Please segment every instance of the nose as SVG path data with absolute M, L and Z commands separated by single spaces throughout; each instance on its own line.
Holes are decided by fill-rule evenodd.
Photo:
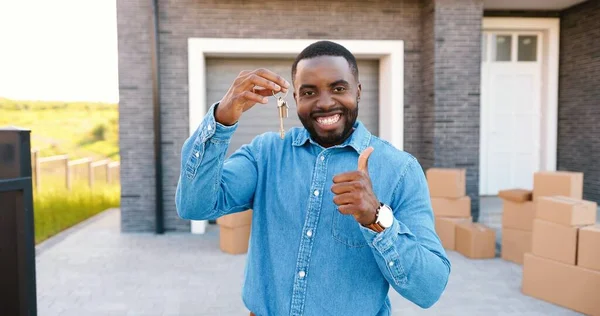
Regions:
M 318 103 L 317 101 L 317 107 L 319 107 L 325 109 L 326 109 L 335 105 L 335 101 L 333 99 L 330 92 L 324 92 L 319 95 Z

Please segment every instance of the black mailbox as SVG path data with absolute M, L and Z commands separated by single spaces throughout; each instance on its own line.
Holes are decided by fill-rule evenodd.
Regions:
M 35 264 L 35 251 L 31 167 L 30 131 L 17 128 L 0 128 L 0 315 L 37 315 Z

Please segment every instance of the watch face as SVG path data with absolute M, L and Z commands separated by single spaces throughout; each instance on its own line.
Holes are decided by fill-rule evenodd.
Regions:
M 378 223 L 382 226 L 386 228 L 390 227 L 393 223 L 393 213 L 391 209 L 386 205 L 383 205 L 380 210 L 379 212 Z

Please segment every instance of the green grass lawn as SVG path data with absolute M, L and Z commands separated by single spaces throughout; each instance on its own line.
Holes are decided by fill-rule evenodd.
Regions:
M 109 159 L 119 161 L 118 132 L 118 105 L 101 103 L 22 101 L 4 99 L 0 98 L 0 126 L 14 126 L 31 129 L 31 147 L 40 150 L 40 157 L 67 154 L 73 159 L 87 157 L 98 159 L 111 158 Z
M 86 183 L 74 183 L 71 191 L 68 191 L 64 188 L 62 180 L 58 180 L 57 185 L 46 187 L 39 192 L 34 192 L 34 213 L 35 235 L 35 243 L 37 244 L 58 233 L 76 224 L 109 208 L 119 207 L 120 201 L 120 184 L 96 184 L 93 189 L 89 189 Z

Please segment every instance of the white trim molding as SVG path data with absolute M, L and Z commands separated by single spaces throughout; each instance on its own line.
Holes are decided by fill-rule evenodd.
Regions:
M 206 113 L 210 104 L 219 100 L 207 100 L 206 57 L 215 57 L 250 58 L 254 57 L 283 58 L 294 58 L 307 46 L 316 41 L 307 39 L 249 39 L 227 38 L 188 38 L 189 131 L 190 135 L 196 130 Z M 380 110 L 378 135 L 399 149 L 403 149 L 404 135 L 404 45 L 403 41 L 365 40 L 335 40 L 353 53 L 357 59 L 374 59 L 379 60 L 379 104 Z M 206 221 L 192 221 L 191 226 L 192 233 L 204 234 L 206 227 Z
M 188 38 L 188 47 L 189 131 L 190 135 L 195 131 L 205 114 L 209 105 L 219 100 L 206 100 L 206 68 L 205 63 L 206 57 L 231 57 L 242 58 L 263 57 L 272 58 L 294 58 L 307 46 L 316 41 L 304 39 L 248 39 L 226 38 Z M 357 59 L 374 59 L 379 60 L 379 103 L 380 111 L 378 136 L 403 150 L 404 134 L 404 80 L 404 48 L 403 41 L 370 40 L 335 40 L 353 53 Z
M 560 18 L 520 18 L 484 17 L 482 26 L 484 31 L 504 30 L 519 31 L 541 31 L 544 35 L 542 55 L 543 61 L 542 68 L 542 118 L 540 135 L 542 139 L 540 156 L 541 160 L 540 164 L 541 170 L 550 171 L 555 171 L 557 166 L 557 138 L 558 122 L 559 60 L 559 44 Z

